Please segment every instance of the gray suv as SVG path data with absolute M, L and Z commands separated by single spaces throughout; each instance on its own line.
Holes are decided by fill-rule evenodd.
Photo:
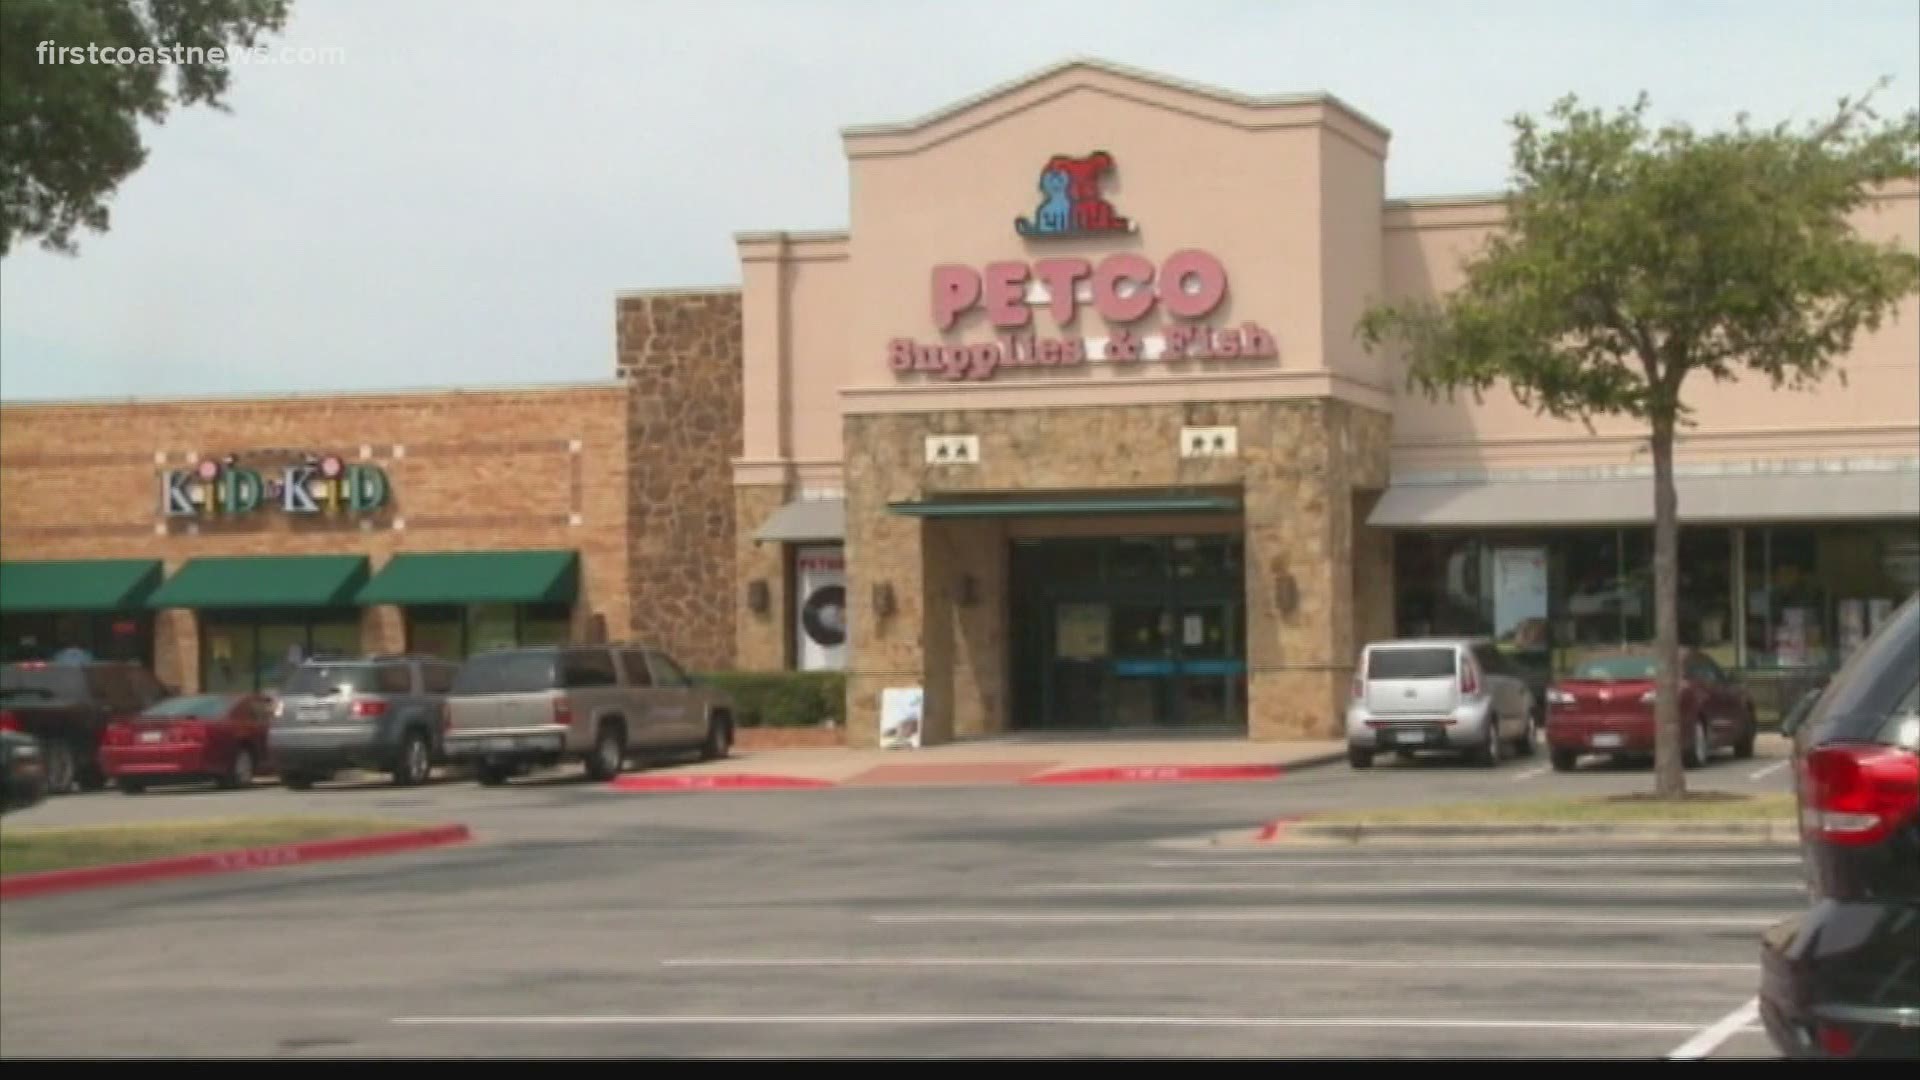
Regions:
M 445 747 L 450 761 L 471 762 L 480 783 L 494 786 L 533 766 L 553 766 L 569 760 L 584 760 L 588 776 L 602 781 L 616 776 L 632 755 L 695 751 L 708 760 L 728 755 L 733 732 L 733 703 L 724 692 L 697 684 L 663 651 L 641 644 L 610 644 L 516 647 L 475 655 L 462 666 L 446 704 Z
M 356 659 L 307 660 L 289 675 L 280 691 L 269 736 L 269 753 L 284 786 L 301 791 L 344 770 L 362 768 L 390 773 L 398 786 L 416 785 L 428 779 L 433 766 L 442 762 L 441 739 L 444 700 L 455 679 L 457 664 L 434 657 L 373 656 Z

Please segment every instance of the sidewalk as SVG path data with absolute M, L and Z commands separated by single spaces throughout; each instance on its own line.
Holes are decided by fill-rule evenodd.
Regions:
M 663 790 L 709 788 L 1193 782 L 1271 780 L 1289 771 L 1345 760 L 1344 741 L 1257 743 L 1238 736 L 1111 737 L 1031 734 L 976 739 L 916 749 L 861 749 L 845 748 L 738 750 L 725 761 L 655 766 L 621 778 L 615 785 L 628 790 Z

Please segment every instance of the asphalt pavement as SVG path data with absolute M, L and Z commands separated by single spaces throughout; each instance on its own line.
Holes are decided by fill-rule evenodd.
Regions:
M 1314 809 L 1650 787 L 1646 770 L 1595 768 L 1567 777 L 1521 761 L 1490 770 L 1448 763 L 1319 768 L 1271 782 L 1028 788 L 999 786 L 629 794 L 561 776 L 488 789 L 457 782 L 404 791 L 373 783 L 291 792 L 104 794 L 59 798 L 20 824 L 140 817 L 329 812 L 465 821 L 477 839 L 459 848 L 8 902 L 0 914 L 0 1056 L 917 1057 L 1554 1057 L 1773 1056 L 1750 1016 L 1760 929 L 1798 907 L 1805 893 L 1792 848 L 1411 846 L 1207 851 L 1177 841 Z M 1723 761 L 1692 775 L 1700 788 L 1780 791 L 1787 779 L 1764 761 Z

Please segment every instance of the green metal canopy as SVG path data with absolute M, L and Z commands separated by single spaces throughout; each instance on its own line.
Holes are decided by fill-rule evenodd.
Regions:
M 335 607 L 352 605 L 355 592 L 367 581 L 368 560 L 362 555 L 320 556 L 255 556 L 198 558 L 191 560 L 149 597 L 147 606 L 154 608 L 198 608 Z
M 922 517 L 1019 516 L 1155 513 L 1238 512 L 1242 506 L 1238 497 L 1223 495 L 1148 495 L 1129 496 L 1112 495 L 1086 498 L 1017 496 L 999 497 L 938 497 L 918 502 L 897 502 L 889 504 L 889 509 L 896 513 Z
M 424 605 L 490 603 L 567 603 L 575 599 L 578 589 L 578 554 L 569 550 L 542 551 L 410 553 L 397 555 L 360 589 L 356 601 L 361 604 Z
M 137 610 L 160 582 L 164 571 L 160 559 L 128 559 L 124 560 L 68 560 L 0 562 L 0 613 L 108 611 Z

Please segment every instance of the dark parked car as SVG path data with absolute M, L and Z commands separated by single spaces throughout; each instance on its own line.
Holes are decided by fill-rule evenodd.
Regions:
M 1782 1053 L 1795 1058 L 1920 1058 L 1920 594 L 1910 599 L 1845 663 L 1792 728 L 1793 759 L 1810 901 L 1807 909 L 1763 933 L 1760 1014 L 1772 1042 Z
M 46 761 L 48 794 L 64 794 L 79 788 L 95 791 L 106 783 L 97 758 L 103 734 L 111 721 L 130 718 L 168 695 L 166 688 L 142 666 L 131 662 L 91 661 L 77 663 L 22 661 L 0 667 L 0 729 L 20 731 L 38 738 Z
M 455 663 L 432 657 L 378 656 L 356 659 L 308 660 L 292 672 L 282 687 L 271 730 L 270 747 L 284 786 L 300 790 L 348 769 L 368 769 L 389 773 L 397 785 L 414 785 L 427 781 L 434 766 L 443 762 L 443 703 L 459 669 Z
M 4 768 L 4 799 L 0 812 L 9 812 L 30 807 L 42 801 L 46 793 L 46 774 L 44 757 L 38 740 L 22 732 L 0 730 L 0 768 Z
M 224 788 L 241 789 L 251 785 L 267 760 L 266 735 L 273 705 L 265 695 L 232 692 L 177 696 L 157 702 L 132 719 L 109 724 L 99 754 L 103 774 L 125 794 L 138 794 L 154 783 L 214 781 Z

